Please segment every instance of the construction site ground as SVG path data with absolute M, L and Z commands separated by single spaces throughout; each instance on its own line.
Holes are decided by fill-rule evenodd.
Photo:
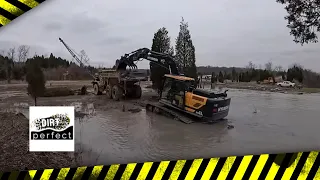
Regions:
M 0 83 L 0 140 L 3 145 L 0 149 L 1 158 L 0 167 L 0 171 L 9 171 L 13 169 L 19 170 L 59 167 L 64 167 L 77 166 L 78 161 L 75 153 L 29 153 L 28 150 L 28 125 L 28 107 L 34 105 L 34 100 L 26 94 L 27 83 L 14 81 L 9 84 L 5 82 Z M 97 96 L 93 95 L 93 89 L 90 81 L 48 81 L 45 87 L 65 87 L 74 90 L 80 89 L 83 86 L 88 86 L 88 95 L 83 96 L 79 95 L 56 97 L 43 97 L 37 99 L 37 105 L 44 106 L 75 105 L 76 109 L 76 116 L 79 117 L 90 114 L 90 112 L 85 112 L 78 108 L 81 103 L 83 102 L 94 105 L 96 109 L 100 107 L 103 111 L 114 109 L 119 109 L 131 112 L 139 112 L 144 105 L 144 101 L 154 98 L 155 93 L 153 93 L 149 90 L 144 92 L 144 97 L 139 100 L 126 100 L 127 103 L 119 102 L 115 102 L 106 98 L 106 96 Z M 78 150 L 82 148 L 77 146 Z
M 44 97 L 38 99 L 38 105 L 73 105 L 76 109 L 76 123 L 75 127 L 76 135 L 76 153 L 63 154 L 37 153 L 28 153 L 28 125 L 27 121 L 28 115 L 28 107 L 34 104 L 33 99 L 28 96 L 26 92 L 27 85 L 23 83 L 8 84 L 0 84 L 0 120 L 1 134 L 0 138 L 2 145 L 0 149 L 1 156 L 0 171 L 16 169 L 33 169 L 45 166 L 40 162 L 45 162 L 47 167 L 63 167 L 87 165 L 137 162 L 221 156 L 289 151 L 300 151 L 320 148 L 320 137 L 316 135 L 320 124 L 318 116 L 320 104 L 320 96 L 316 94 L 305 94 L 301 95 L 265 92 L 250 90 L 240 90 L 230 89 L 228 94 L 231 98 L 231 105 L 228 120 L 213 124 L 203 124 L 199 123 L 185 124 L 175 120 L 146 112 L 144 106 L 146 102 L 154 101 L 156 93 L 145 87 L 150 86 L 150 82 L 142 82 L 143 95 L 141 99 L 116 102 L 109 99 L 104 95 L 96 96 L 90 93 L 86 95 L 78 95 L 59 97 Z M 92 92 L 90 81 L 49 81 L 46 86 L 57 87 L 68 87 L 72 89 L 78 89 L 85 85 L 89 86 L 88 91 Z M 29 164 L 36 159 L 38 164 Z M 229 129 L 227 125 L 233 125 L 234 129 Z M 12 148 L 19 149 L 19 151 L 12 151 Z M 10 159 L 15 157 L 14 161 Z

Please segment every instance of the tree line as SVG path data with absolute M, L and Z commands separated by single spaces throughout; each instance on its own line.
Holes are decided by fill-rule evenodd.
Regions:
M 271 78 L 275 81 L 275 78 L 280 77 L 284 80 L 290 81 L 301 84 L 307 87 L 316 88 L 320 88 L 320 74 L 304 68 L 298 64 L 294 64 L 290 66 L 286 71 L 281 66 L 277 66 L 273 67 L 271 62 L 265 63 L 265 69 L 259 68 L 250 61 L 249 64 L 246 68 L 240 68 L 232 67 L 230 71 L 227 71 L 226 68 L 220 68 L 226 70 L 218 71 L 219 67 L 215 67 L 215 71 L 210 74 L 205 70 L 203 74 L 201 71 L 198 73 L 201 80 L 203 76 L 204 77 L 209 77 L 207 75 L 211 75 L 210 79 L 212 83 L 221 82 L 225 82 L 225 80 L 230 80 L 234 82 L 250 82 L 252 81 L 261 82 L 264 80 Z M 202 71 L 204 68 L 202 66 Z M 211 67 L 206 67 L 209 68 Z
M 239 70 L 239 68 L 232 67 L 232 68 L 231 72 L 223 71 L 219 71 L 218 73 L 214 72 L 211 73 L 211 81 L 214 82 L 223 82 L 226 80 L 231 80 L 235 82 L 248 82 L 255 81 L 260 82 L 269 78 L 275 79 L 275 77 L 281 76 L 283 80 L 287 80 L 291 81 L 296 80 L 301 83 L 302 83 L 303 79 L 303 69 L 300 65 L 296 64 L 295 64 L 286 71 L 280 66 L 275 66 L 274 68 L 271 62 L 266 63 L 264 69 L 260 68 L 259 68 L 251 62 L 250 61 L 248 65 L 246 68 Z M 199 76 L 201 77 L 206 74 L 199 72 Z
M 62 80 L 63 74 L 67 72 L 75 79 L 92 78 L 86 73 L 84 73 L 83 69 L 82 69 L 72 61 L 69 61 L 60 57 L 55 56 L 51 53 L 49 56 L 39 55 L 36 54 L 29 58 L 29 54 L 30 46 L 22 45 L 17 48 L 14 47 L 9 49 L 8 51 L 3 51 L 5 50 L 0 51 L 0 80 L 7 80 L 9 84 L 13 80 L 26 80 L 27 70 L 27 65 L 31 63 L 35 63 L 39 65 L 39 66 L 43 71 L 47 80 Z M 91 66 L 86 66 L 93 74 L 97 69 Z
M 65 74 L 66 71 L 70 71 L 72 75 L 74 75 L 75 79 L 80 79 L 84 77 L 91 78 L 91 76 L 87 73 L 85 73 L 83 68 L 87 68 L 92 73 L 96 72 L 96 68 L 89 66 L 84 66 L 80 63 L 80 67 L 74 63 L 60 57 L 56 57 L 51 53 L 47 58 L 43 55 L 39 55 L 35 54 L 33 57 L 29 58 L 29 47 L 25 45 L 22 45 L 17 48 L 11 48 L 7 51 L 1 51 L 0 56 L 0 80 L 7 80 L 8 83 L 10 83 L 12 79 L 19 80 L 23 80 L 27 81 L 28 85 L 27 90 L 29 95 L 34 99 L 35 105 L 37 105 L 37 98 L 44 94 L 46 89 L 45 84 L 46 80 L 50 79 L 50 73 L 52 80 L 52 75 L 58 75 L 56 80 L 61 80 L 61 75 Z M 88 57 L 82 51 L 80 57 L 83 60 Z M 45 73 L 47 73 L 47 77 L 46 77 Z

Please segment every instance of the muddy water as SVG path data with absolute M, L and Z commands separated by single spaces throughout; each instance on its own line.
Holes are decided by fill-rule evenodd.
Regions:
M 319 134 L 320 120 L 318 115 L 320 111 L 320 95 L 296 95 L 234 90 L 228 93 L 232 98 L 230 113 L 227 121 L 214 124 L 186 124 L 142 111 L 138 113 L 123 112 L 119 109 L 104 111 L 96 110 L 94 115 L 86 119 L 81 123 L 77 123 L 77 136 L 89 153 L 85 154 L 83 161 L 89 163 L 121 163 L 188 158 L 209 157 L 231 155 L 274 152 L 285 151 L 295 151 L 315 149 L 320 149 L 320 138 Z M 235 129 L 227 129 L 228 124 L 234 125 Z
M 207 157 L 288 151 L 296 151 L 320 149 L 320 138 L 319 133 L 320 121 L 319 117 L 320 107 L 320 94 L 304 95 L 298 95 L 262 92 L 242 90 L 230 90 L 228 94 L 232 99 L 228 121 L 221 122 L 216 124 L 187 124 L 143 111 L 137 113 L 121 112 L 121 105 L 106 100 L 104 95 L 98 97 L 92 96 L 76 96 L 56 98 L 39 98 L 39 105 L 74 105 L 78 111 L 90 115 L 80 119 L 76 119 L 76 136 L 77 146 L 83 150 L 82 162 L 86 164 L 102 164 L 153 161 L 173 159 Z M 11 98 L 3 97 L 0 103 L 0 109 L 14 108 L 27 114 L 27 107 L 33 104 L 31 99 L 24 96 Z M 227 129 L 228 124 L 234 125 L 234 129 Z M 113 108 L 109 107 L 114 104 Z

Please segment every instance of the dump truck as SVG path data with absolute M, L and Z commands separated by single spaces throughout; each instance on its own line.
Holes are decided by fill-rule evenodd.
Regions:
M 142 94 L 140 83 L 143 79 L 145 77 L 138 77 L 134 75 L 135 74 L 130 71 L 131 70 L 119 71 L 115 69 L 100 69 L 98 73 L 95 74 L 95 78 L 92 82 L 92 83 L 94 90 L 94 94 L 99 95 L 103 94 L 103 92 L 105 92 L 108 98 L 118 101 L 123 98 L 140 98 Z

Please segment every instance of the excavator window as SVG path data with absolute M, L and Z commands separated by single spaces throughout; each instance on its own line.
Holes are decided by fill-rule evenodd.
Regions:
M 174 100 L 175 100 L 177 105 L 181 108 L 183 108 L 184 104 L 184 95 L 186 90 L 186 86 L 185 81 L 175 80 L 174 82 L 175 86 L 174 88 L 175 90 L 173 94 Z
M 165 78 L 161 89 L 161 97 L 165 97 L 168 98 L 168 97 L 171 92 L 172 83 L 172 79 L 168 78 Z

